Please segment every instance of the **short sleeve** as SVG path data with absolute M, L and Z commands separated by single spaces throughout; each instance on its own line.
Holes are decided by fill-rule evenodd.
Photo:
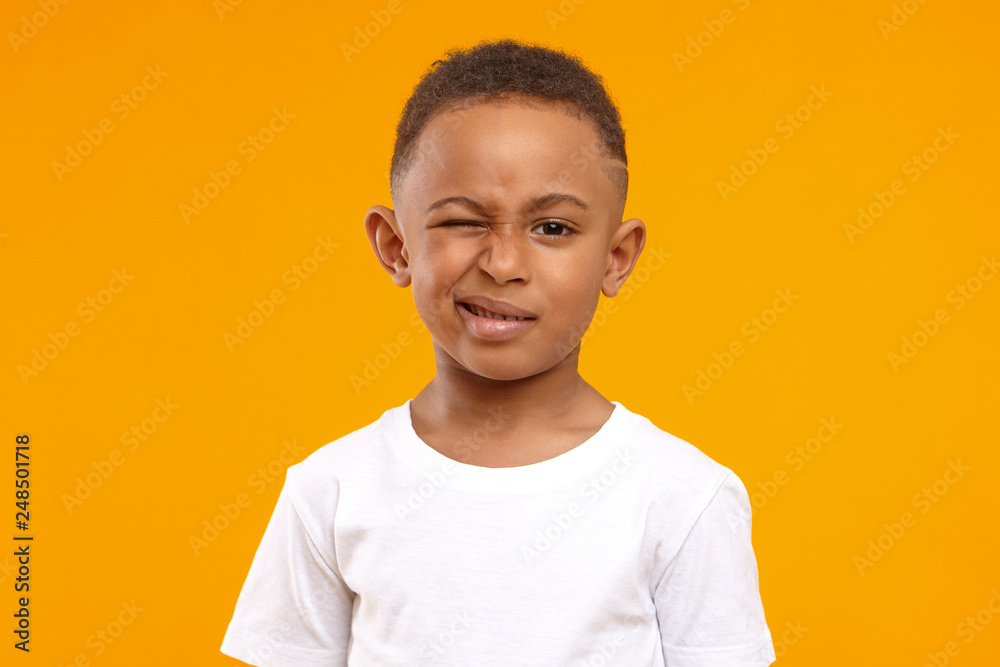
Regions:
M 654 600 L 666 667 L 767 667 L 776 659 L 759 592 L 757 565 L 751 542 L 751 517 L 749 497 L 743 483 L 731 470 L 693 525 L 675 557 L 667 566 L 654 591 Z
M 296 507 L 294 467 L 287 470 L 286 479 L 269 522 L 254 557 L 221 646 L 221 652 L 251 665 L 262 667 L 334 666 L 345 667 L 347 663 L 354 594 L 343 581 L 336 565 L 336 554 L 321 551 Z

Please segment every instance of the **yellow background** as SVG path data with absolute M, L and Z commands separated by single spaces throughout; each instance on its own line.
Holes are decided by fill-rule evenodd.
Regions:
M 994 665 L 1000 650 L 1000 617 L 970 636 L 959 628 L 1000 590 L 997 464 L 999 279 L 987 280 L 959 309 L 955 291 L 1000 251 L 997 227 L 997 5 L 986 2 L 896 2 L 898 30 L 887 31 L 894 2 L 801 3 L 784 0 L 653 2 L 585 0 L 503 2 L 399 0 L 400 11 L 348 60 L 342 51 L 388 2 L 242 2 L 223 11 L 210 0 L 147 3 L 70 0 L 33 32 L 25 23 L 52 1 L 9 0 L 0 11 L 3 131 L 0 272 L 3 287 L 2 360 L 3 554 L 14 552 L 14 435 L 31 434 L 31 655 L 12 649 L 14 556 L 0 556 L 2 664 L 68 665 L 81 653 L 95 665 L 237 664 L 217 650 L 283 480 L 282 450 L 298 459 L 409 399 L 434 375 L 429 335 L 412 323 L 413 301 L 378 267 L 362 227 L 364 212 L 375 203 L 391 204 L 386 177 L 398 113 L 425 67 L 450 47 L 507 35 L 569 49 L 606 78 L 626 122 L 631 182 L 626 214 L 643 218 L 650 233 L 631 296 L 592 328 L 583 345 L 581 372 L 603 393 L 734 469 L 754 499 L 753 537 L 764 605 L 781 665 L 922 665 L 955 641 L 954 666 Z M 285 300 L 232 352 L 223 337 L 277 288 Z M 724 201 L 717 185 L 771 136 L 779 148 Z M 233 159 L 241 171 L 187 223 L 178 209 Z M 906 189 L 853 243 L 845 228 L 898 178 Z M 252 502 L 196 555 L 190 540 L 243 492 Z M 903 166 L 949 127 L 959 137 L 913 182 Z M 70 173 L 52 168 L 104 118 L 114 127 Z M 239 146 L 268 125 L 275 107 L 295 116 L 251 162 Z M 799 298 L 754 341 L 743 329 L 786 289 Z M 118 449 L 123 459 L 87 498 L 67 509 L 65 498 Z M 295 290 L 282 276 L 312 255 L 320 238 L 339 245 Z M 816 436 L 824 418 L 843 426 L 797 470 L 790 454 Z M 110 645 L 95 641 L 133 600 L 143 610 Z M 923 321 L 934 332 L 905 364 L 890 363 Z M 144 422 L 151 432 L 133 452 L 119 438 Z M 371 383 L 356 390 L 351 380 L 377 359 L 383 367 Z M 745 346 L 727 369 L 709 367 L 736 340 Z M 414 338 L 394 359 L 377 356 L 405 331 Z M 675 56 L 700 35 L 705 47 L 679 69 Z M 789 138 L 775 124 L 797 110 L 806 119 Z M 706 392 L 687 400 L 700 370 L 716 375 Z M 51 357 L 36 375 L 21 375 L 46 345 Z M 906 512 L 915 518 L 897 540 L 885 532 Z M 880 538 L 886 548 L 869 568 L 856 565 Z M 713 36 L 708 26 L 728 8 L 734 20 Z M 832 95 L 804 112 L 813 85 Z M 92 318 L 78 304 L 112 297 Z M 157 399 L 179 406 L 160 423 Z M 121 104 L 147 77 L 127 117 Z M 945 482 L 950 460 L 970 470 Z M 269 465 L 279 474 L 266 483 L 256 471 Z M 670 257 L 649 269 L 654 247 Z M 133 277 L 123 289 L 112 272 L 123 270 Z M 55 347 L 70 321 L 80 330 Z M 927 324 L 943 308 L 946 324 Z M 928 487 L 936 502 L 914 498 Z

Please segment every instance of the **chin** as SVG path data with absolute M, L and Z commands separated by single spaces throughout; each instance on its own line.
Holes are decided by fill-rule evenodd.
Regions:
M 476 376 L 492 380 L 499 381 L 517 380 L 527 376 L 519 368 L 507 366 L 502 364 L 478 363 L 472 363 L 459 361 L 459 365 L 468 373 Z
M 541 364 L 527 364 L 525 359 L 522 357 L 512 361 L 506 359 L 502 360 L 479 359 L 475 362 L 469 361 L 459 361 L 460 365 L 468 372 L 481 377 L 497 381 L 507 381 L 524 379 L 549 370 L 552 367 Z

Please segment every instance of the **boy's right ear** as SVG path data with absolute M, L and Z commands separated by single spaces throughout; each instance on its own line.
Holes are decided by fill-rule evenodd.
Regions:
M 409 254 L 406 247 L 401 228 L 393 210 L 381 205 L 376 205 L 369 209 L 365 218 L 365 227 L 370 242 L 378 260 L 383 267 L 390 275 L 394 283 L 400 287 L 407 287 L 410 283 Z

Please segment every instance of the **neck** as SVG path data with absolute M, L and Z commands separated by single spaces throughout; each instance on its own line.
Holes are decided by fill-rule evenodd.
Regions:
M 412 401 L 413 406 L 436 423 L 473 424 L 483 422 L 500 411 L 505 415 L 505 429 L 516 429 L 521 425 L 551 421 L 581 410 L 582 406 L 607 401 L 579 375 L 578 368 L 579 346 L 552 368 L 532 376 L 513 380 L 495 380 L 478 375 L 460 366 L 435 344 L 437 374 Z

